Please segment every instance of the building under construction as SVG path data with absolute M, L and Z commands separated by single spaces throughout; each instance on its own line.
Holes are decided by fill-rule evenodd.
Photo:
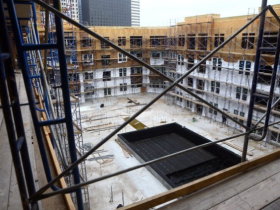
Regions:
M 1 157 L 0 172 L 4 178 L 0 183 L 0 209 L 48 209 L 52 208 L 71 209 L 223 209 L 278 209 L 280 205 L 278 184 L 280 177 L 279 159 L 280 155 L 280 115 L 279 96 L 280 4 L 271 6 L 264 0 L 258 11 L 249 10 L 244 16 L 221 18 L 219 14 L 210 14 L 188 17 L 182 22 L 166 27 L 123 27 L 83 26 L 77 22 L 78 13 L 72 18 L 71 4 L 77 5 L 77 1 L 68 1 L 61 7 L 59 0 L 47 1 L 34 0 L 30 1 L 0 1 L 1 8 L 0 50 L 1 58 L 0 93 L 1 99 L 0 126 L 0 153 Z

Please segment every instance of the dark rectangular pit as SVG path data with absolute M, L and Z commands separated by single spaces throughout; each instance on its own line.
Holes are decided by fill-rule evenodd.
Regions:
M 202 149 L 192 151 L 152 164 L 147 168 L 159 179 L 163 182 L 167 188 L 174 188 L 208 175 L 240 163 L 242 157 L 218 145 L 213 145 Z M 210 142 L 211 141 L 188 129 L 176 123 L 173 123 L 146 129 L 120 134 L 118 136 L 119 138 L 135 156 L 140 162 L 144 162 L 148 161 L 199 145 Z

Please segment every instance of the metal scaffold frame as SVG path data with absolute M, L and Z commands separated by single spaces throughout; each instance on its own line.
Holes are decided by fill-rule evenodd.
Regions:
M 280 37 L 278 39 L 278 43 L 275 55 L 274 71 L 270 93 L 270 98 L 267 108 L 267 113 L 253 126 L 250 124 L 252 120 L 249 114 L 246 126 L 241 123 L 227 113 L 221 110 L 197 95 L 179 83 L 206 62 L 210 58 L 253 22 L 261 16 L 261 21 L 260 34 L 263 34 L 263 28 L 265 13 L 269 10 L 275 17 L 279 24 L 280 20 L 271 6 L 266 6 L 266 0 L 263 0 L 262 11 L 212 51 L 191 67 L 188 72 L 183 74 L 178 79 L 172 79 L 133 55 L 84 26 L 83 26 L 62 13 L 58 10 L 59 6 L 58 1 L 54 0 L 54 8 L 42 1 L 38 0 L 33 1 L 55 15 L 56 38 L 57 42 L 55 43 L 39 44 L 39 42 L 32 44 L 26 44 L 23 40 L 23 35 L 18 23 L 13 0 L 7 2 L 12 28 L 15 38 L 26 89 L 33 121 L 37 138 L 40 146 L 40 150 L 44 160 L 44 146 L 42 142 L 42 133 L 41 128 L 44 126 L 58 126 L 65 125 L 65 134 L 68 138 L 67 141 L 70 149 L 71 165 L 56 177 L 52 179 L 50 175 L 47 175 L 49 183 L 36 192 L 29 192 L 29 202 L 34 205 L 38 200 L 50 197 L 59 194 L 71 193 L 75 192 L 77 200 L 77 209 L 84 209 L 81 190 L 81 187 L 121 174 L 125 173 L 180 154 L 199 149 L 231 139 L 236 137 L 245 136 L 244 147 L 242 161 L 246 160 L 247 149 L 249 137 L 253 131 L 263 128 L 267 130 L 268 126 L 280 123 L 280 121 L 269 123 L 269 117 L 271 109 L 277 104 L 279 100 L 274 103 L 272 103 L 276 71 L 278 66 Z M 65 55 L 62 20 L 61 19 L 65 20 L 94 37 L 105 43 L 119 52 L 137 62 L 170 83 L 167 88 L 133 115 L 126 121 L 89 150 L 78 159 L 76 154 L 75 133 L 73 123 L 72 109 L 71 104 L 72 102 L 70 98 L 68 74 Z M 246 129 L 246 132 L 198 146 L 169 155 L 150 161 L 107 175 L 90 180 L 86 180 L 80 183 L 79 165 L 93 152 L 105 143 L 149 107 L 168 92 L 177 87 L 179 88 L 200 101 L 212 109 L 222 114 L 237 124 Z M 47 95 L 45 92 L 44 83 L 40 84 L 41 80 L 46 81 L 44 74 L 40 74 L 37 70 L 30 70 L 26 52 L 44 50 L 46 49 L 56 49 L 58 56 L 60 81 L 55 88 L 60 88 L 60 93 L 63 100 L 63 114 L 60 113 L 59 118 L 42 121 L 39 120 L 36 111 L 45 112 L 37 108 L 33 89 L 41 88 L 41 95 Z M 261 35 L 258 42 L 256 59 L 254 71 L 253 87 L 251 91 L 250 113 L 252 116 L 255 97 L 258 73 L 259 68 L 260 52 L 266 50 L 273 50 L 270 48 L 261 47 L 262 39 Z M 69 173 L 73 173 L 74 181 L 75 185 L 62 189 L 55 187 L 54 184 Z M 256 128 L 264 117 L 266 117 L 264 126 Z M 48 169 L 48 160 L 46 158 L 44 162 L 46 172 Z M 55 192 L 45 193 L 51 186 Z M 43 97 L 46 105 L 50 102 L 47 97 Z M 76 119 L 81 120 L 80 116 L 77 114 Z M 24 203 L 27 210 L 30 207 Z M 1 59 L 5 56 L 1 53 Z M 3 8 L 3 3 L 1 0 L 1 5 Z M 75 105 L 76 109 L 80 105 Z M 75 49 L 70 52 L 74 53 Z M 1 80 L 5 80 L 4 76 Z M 255 140 L 259 140 L 256 136 Z M 33 52 L 33 57 L 36 56 Z M 278 34 L 280 36 L 280 30 Z

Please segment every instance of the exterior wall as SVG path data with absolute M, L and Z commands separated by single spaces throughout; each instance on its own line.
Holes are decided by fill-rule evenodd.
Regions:
M 186 72 L 203 57 L 216 48 L 217 41 L 222 42 L 231 36 L 235 31 L 248 22 L 252 16 L 243 16 L 228 18 L 221 18 L 216 14 L 212 14 L 186 18 L 184 23 L 180 23 L 174 27 L 90 27 L 90 29 L 107 38 L 112 42 L 130 52 L 149 64 L 158 69 L 171 78 L 176 79 Z M 203 65 L 205 69 L 197 69 L 184 79 L 182 84 L 204 99 L 225 110 L 230 115 L 245 123 L 247 118 L 249 100 L 250 96 L 250 88 L 252 81 L 259 22 L 256 21 L 225 46 Z M 132 73 L 135 69 L 140 67 L 136 62 L 129 59 L 119 60 L 119 55 L 117 51 L 109 47 L 104 46 L 101 42 L 76 29 L 77 57 L 78 61 L 76 66 L 80 75 L 80 93 L 82 102 L 95 98 L 121 95 L 125 94 L 145 92 L 158 93 L 170 84 L 143 67 L 141 73 Z M 164 98 L 168 104 L 176 104 L 193 112 L 200 112 L 204 116 L 220 122 L 224 122 L 222 115 L 213 111 L 196 99 L 174 87 Z M 265 37 L 276 37 L 276 20 L 268 17 L 265 32 Z M 252 120 L 256 120 L 264 113 L 266 108 L 264 104 L 256 104 Z M 268 68 L 273 67 L 273 55 L 265 53 L 262 57 L 262 64 Z M 269 84 L 261 83 L 258 86 L 258 92 L 267 94 L 269 90 Z M 279 120 L 280 114 L 278 107 L 272 111 L 271 121 Z M 111 71 L 111 81 L 103 81 L 103 71 Z M 239 130 L 242 128 L 226 119 L 227 124 Z M 250 40 L 252 46 L 242 44 L 245 36 Z M 86 62 L 82 59 L 84 54 L 89 54 L 93 57 Z M 118 71 L 126 67 L 126 75 L 121 77 Z M 204 86 L 202 90 L 198 89 L 199 80 L 204 81 Z M 110 56 L 108 65 L 104 65 L 104 56 Z M 93 73 L 92 79 L 85 79 L 85 73 Z M 280 133 L 279 128 L 271 126 L 270 131 Z M 84 46 L 84 39 L 90 39 L 90 46 Z M 278 81 L 274 97 L 279 97 Z M 137 45 L 135 39 L 142 38 L 141 45 Z M 272 73 L 259 73 L 264 77 L 269 77 Z M 105 88 L 111 88 L 110 94 L 105 95 Z M 193 84 L 189 87 L 188 78 L 193 78 Z M 121 91 L 121 86 L 126 82 L 127 89 Z M 237 99 L 237 90 L 241 90 L 241 94 Z M 244 66 L 240 69 L 241 61 L 244 61 Z M 217 82 L 219 83 L 218 94 L 216 90 Z M 250 67 L 244 67 L 250 61 Z M 215 89 L 210 87 L 215 82 Z M 243 89 L 248 92 L 243 96 Z M 280 4 L 273 7 L 280 8 Z M 89 86 L 94 87 L 89 90 Z

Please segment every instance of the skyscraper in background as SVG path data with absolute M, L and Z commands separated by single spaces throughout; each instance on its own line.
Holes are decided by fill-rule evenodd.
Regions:
M 140 26 L 140 0 L 131 0 L 131 17 L 132 15 L 131 21 L 131 25 L 134 26 Z
M 68 16 L 77 21 L 79 20 L 79 13 L 78 0 L 61 0 L 61 7 L 63 12 Z
M 81 1 L 82 5 L 82 21 L 83 23 L 87 22 L 89 24 L 87 25 L 96 26 L 131 26 L 132 24 L 132 1 L 130 0 L 117 0 L 119 1 L 113 0 L 83 0 Z

